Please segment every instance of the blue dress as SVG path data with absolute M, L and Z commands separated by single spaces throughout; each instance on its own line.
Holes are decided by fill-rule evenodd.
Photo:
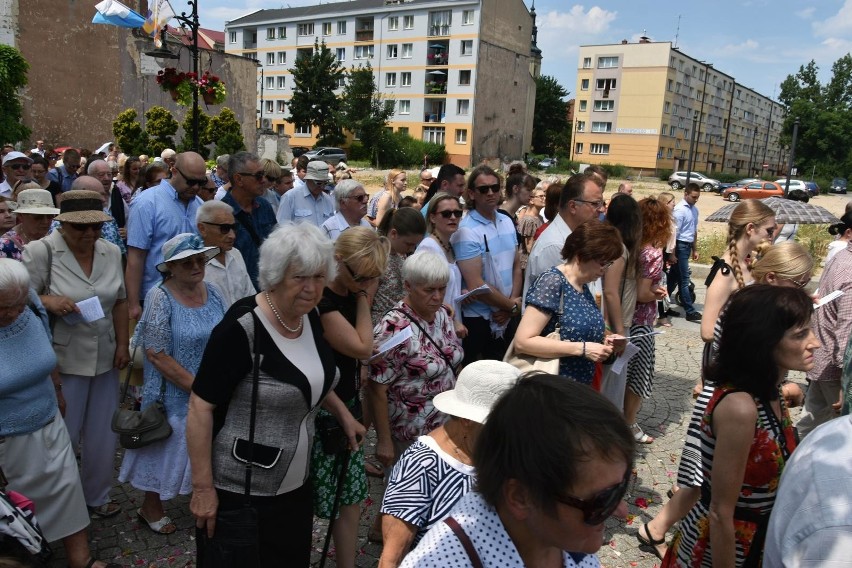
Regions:
M 560 338 L 564 341 L 576 342 L 603 343 L 605 326 L 602 314 L 595 301 L 587 285 L 584 284 L 582 293 L 576 290 L 555 266 L 540 275 L 527 294 L 526 304 L 534 306 L 543 312 L 551 315 L 559 311 L 560 301 L 560 294 L 564 294 L 563 312 L 560 319 Z M 594 375 L 595 363 L 582 356 L 561 357 L 559 369 L 560 375 L 569 377 L 582 384 L 591 384 Z M 551 318 L 540 335 L 545 336 L 554 331 L 557 319 Z
M 164 403 L 168 420 L 173 430 L 172 435 L 165 440 L 134 450 L 126 449 L 119 476 L 120 482 L 130 482 L 136 489 L 159 493 L 162 500 L 168 500 L 180 494 L 189 494 L 191 490 L 191 473 L 187 450 L 185 433 L 189 394 L 164 378 L 145 357 L 144 362 L 144 382 L 142 392 L 142 408 L 147 407 L 159 398 L 161 380 L 165 380 Z M 216 287 L 205 283 L 207 290 L 207 303 L 197 308 L 187 307 L 178 302 L 166 287 L 160 286 L 152 288 L 146 296 L 143 316 L 144 328 L 136 333 L 141 339 L 140 349 L 152 349 L 156 352 L 165 352 L 192 375 L 196 374 L 211 331 L 222 319 L 226 310 L 225 303 Z

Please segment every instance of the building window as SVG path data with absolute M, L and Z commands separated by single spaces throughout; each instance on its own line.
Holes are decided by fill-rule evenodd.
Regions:
M 373 58 L 374 54 L 374 45 L 362 45 L 360 46 L 355 46 L 354 59 L 369 59 Z
M 398 16 L 388 17 L 388 30 L 391 31 L 397 31 L 399 28 L 399 18 Z
M 408 16 L 403 16 L 403 28 L 407 30 L 413 29 L 414 27 L 414 16 L 412 15 L 406 15 Z
M 295 128 L 295 135 L 310 136 L 311 132 L 311 127 L 309 123 L 305 125 L 297 125 Z
M 322 23 L 322 35 L 325 36 L 330 36 L 332 33 L 332 23 L 330 22 L 326 22 Z
M 577 120 L 577 126 L 576 131 L 579 132 L 585 132 L 585 121 L 581 121 Z
M 286 27 L 282 26 L 278 27 L 278 39 L 286 39 L 287 35 L 286 34 Z
M 594 111 L 614 111 L 614 100 L 595 100 L 594 103 Z
M 387 46 L 387 59 L 396 59 L 398 56 L 398 45 L 394 44 L 392 44 Z
M 409 135 L 409 128 L 407 127 L 399 127 L 397 131 L 401 134 Z
M 670 102 L 665 102 L 664 105 L 664 113 L 670 113 L 670 110 L 671 106 Z
M 277 88 L 280 89 L 285 89 L 286 87 L 286 76 L 278 76 L 277 79 Z
M 297 32 L 298 36 L 307 36 L 314 35 L 314 25 L 312 22 L 307 24 L 299 24 L 297 28 Z
M 276 32 L 275 28 L 271 27 L 267 29 L 267 40 L 274 40 L 276 37 Z
M 590 153 L 594 155 L 608 155 L 610 150 L 610 144 L 599 144 L 591 143 L 590 146 Z
M 410 106 L 411 108 L 410 100 L 399 100 L 397 106 L 398 110 L 398 114 L 402 115 L 406 115 L 410 114 Z
M 284 136 L 285 132 L 285 128 L 284 124 L 278 124 L 276 128 L 277 130 L 277 134 L 280 136 Z
M 410 87 L 412 83 L 412 72 L 400 72 L 400 82 L 402 87 Z
M 584 144 L 581 142 L 577 142 L 575 146 L 575 154 L 582 154 L 583 152 Z
M 467 144 L 467 129 L 456 129 L 456 133 L 455 140 L 456 144 Z
M 461 56 L 469 56 L 473 54 L 473 40 L 461 40 Z
M 585 112 L 587 109 L 587 101 L 585 100 L 580 100 L 579 103 L 579 111 L 581 112 Z
M 457 102 L 457 115 L 468 115 L 470 107 L 470 99 L 459 99 Z
M 423 141 L 439 144 L 445 144 L 445 127 L 425 127 L 423 130 Z
M 675 125 L 671 125 L 669 131 L 669 136 L 671 137 L 675 137 L 676 133 L 676 127 Z
M 270 52 L 266 54 L 266 64 L 269 65 L 274 65 L 275 63 L 275 53 L 271 52 Z
M 602 90 L 607 91 L 616 87 L 616 79 L 597 79 L 596 84 L 596 90 Z
M 589 79 L 582 79 L 581 82 L 581 90 L 585 91 L 589 89 Z
M 341 89 L 345 87 L 345 80 L 346 82 L 345 76 L 338 77 L 336 89 Z
M 275 78 L 273 77 L 267 77 L 266 80 L 266 89 L 274 89 L 274 84 Z
M 342 62 L 345 61 L 346 57 L 346 49 L 344 48 L 337 48 L 336 51 L 337 58 L 338 62 Z
M 386 87 L 396 87 L 397 85 L 397 74 L 395 73 L 386 73 Z
M 618 57 L 617 56 L 613 57 L 598 57 L 598 68 L 614 68 L 618 67 Z
M 612 130 L 612 122 L 598 122 L 596 121 L 592 123 L 592 127 L 591 131 L 598 133 L 610 133 Z
M 237 32 L 233 31 L 229 32 L 229 43 L 237 43 Z
M 472 25 L 474 22 L 474 10 L 463 10 L 462 15 L 462 25 Z
M 591 68 L 591 57 L 585 57 L 583 61 L 583 68 L 586 69 Z
M 285 112 L 286 108 L 286 101 L 280 100 L 276 102 L 276 108 L 277 112 L 281 113 Z
M 459 86 L 470 86 L 471 82 L 471 70 L 459 70 Z
M 265 104 L 265 111 L 268 113 L 272 113 L 274 110 L 274 102 L 272 101 L 266 101 Z
M 337 24 L 337 34 L 340 35 L 345 35 L 347 26 L 346 25 L 346 21 L 338 21 Z
M 257 61 L 257 52 L 245 52 L 244 55 L 244 57 Z
M 281 51 L 283 52 L 278 52 L 278 64 L 281 65 L 286 64 L 287 59 L 287 55 L 286 52 Z
M 673 90 L 674 81 L 671 79 L 669 79 L 667 83 L 667 90 L 670 92 L 674 91 Z
M 413 44 L 409 43 L 405 43 L 403 44 L 402 45 L 402 52 L 401 57 L 404 58 L 412 58 L 413 50 Z
M 666 153 L 666 157 L 668 158 L 672 158 L 673 156 L 673 150 L 672 148 L 668 148 Z
M 442 10 L 444 11 L 429 12 L 429 22 L 428 35 L 433 36 L 446 36 L 450 35 L 452 10 Z

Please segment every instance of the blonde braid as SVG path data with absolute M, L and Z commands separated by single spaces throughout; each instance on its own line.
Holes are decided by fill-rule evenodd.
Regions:
M 737 229 L 732 226 L 729 229 L 729 239 L 728 252 L 732 262 L 731 263 L 732 269 L 739 289 L 744 288 L 745 284 L 738 258 L 737 247 L 737 240 L 736 235 Z

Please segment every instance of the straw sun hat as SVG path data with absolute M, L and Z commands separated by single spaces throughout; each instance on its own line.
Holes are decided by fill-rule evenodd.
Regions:
M 81 224 L 92 224 L 108 222 L 113 219 L 103 211 L 103 200 L 100 194 L 94 191 L 82 190 L 71 190 L 62 194 L 62 198 L 60 204 L 59 215 L 54 219 L 58 221 Z

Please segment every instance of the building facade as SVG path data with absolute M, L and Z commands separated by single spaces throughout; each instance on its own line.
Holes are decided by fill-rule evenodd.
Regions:
M 674 48 L 670 42 L 654 42 L 642 37 L 639 42 L 580 47 L 579 54 L 572 156 L 577 161 L 592 163 L 620 163 L 639 170 L 682 170 L 687 168 L 691 143 L 695 137 L 692 169 L 703 173 L 724 172 L 751 175 L 779 175 L 785 171 L 779 137 L 784 119 L 783 108 L 779 103 L 737 82 L 735 78 Z
M 371 64 L 381 96 L 395 100 L 395 112 L 388 127 L 427 141 L 445 144 L 450 161 L 466 167 L 488 158 L 520 158 L 530 147 L 535 92 L 536 52 L 530 45 L 535 21 L 521 0 L 355 0 L 304 7 L 261 10 L 226 23 L 225 52 L 252 57 L 259 63 L 258 109 L 262 117 L 261 127 L 291 136 L 291 145 L 313 146 L 316 142 L 317 130 L 288 123 L 288 102 L 293 93 L 294 83 L 291 70 L 297 57 L 312 52 L 315 41 L 324 42 L 345 69 Z

